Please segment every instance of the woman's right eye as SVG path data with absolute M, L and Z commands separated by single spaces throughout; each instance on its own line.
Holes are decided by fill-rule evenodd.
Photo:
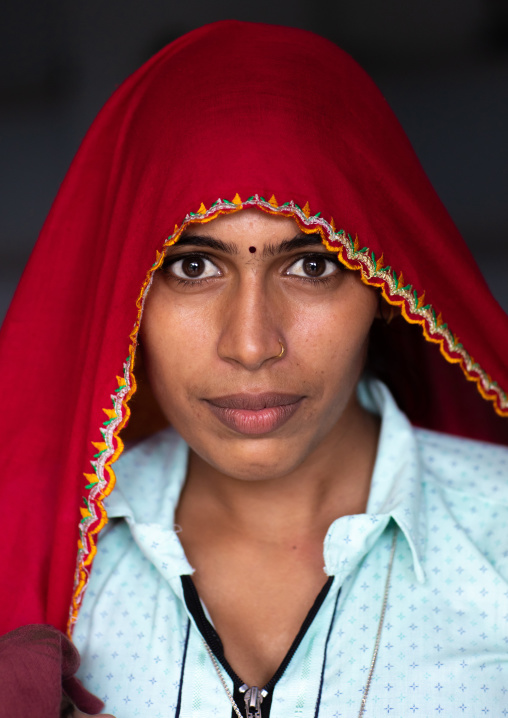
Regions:
M 163 269 L 177 278 L 184 281 L 201 280 L 221 276 L 221 273 L 217 266 L 209 259 L 205 257 L 197 255 L 193 255 L 171 260 L 168 257 L 163 264 Z

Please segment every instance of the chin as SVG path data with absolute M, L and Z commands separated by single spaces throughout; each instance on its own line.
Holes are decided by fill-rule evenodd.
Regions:
M 282 478 L 290 473 L 303 463 L 307 455 L 307 451 L 302 451 L 302 441 L 298 442 L 298 453 L 287 439 L 276 442 L 265 439 L 249 440 L 247 445 L 232 447 L 228 446 L 223 448 L 219 454 L 214 451 L 197 451 L 201 458 L 217 471 L 226 476 L 243 481 L 255 482 Z

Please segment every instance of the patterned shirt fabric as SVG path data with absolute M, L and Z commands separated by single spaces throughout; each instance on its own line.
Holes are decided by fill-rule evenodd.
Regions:
M 398 718 L 448 716 L 474 718 L 508 716 L 508 448 L 413 428 L 382 383 L 372 380 L 358 387 L 361 403 L 382 416 L 381 433 L 366 514 L 341 517 L 330 525 L 324 543 L 324 572 L 334 578 L 330 589 L 273 692 L 270 718 L 350 718 L 358 715 L 375 645 L 394 529 L 398 532 L 388 604 L 377 658 L 364 716 Z M 92 576 L 73 636 L 83 660 L 78 674 L 86 687 L 105 701 L 107 711 L 119 718 L 138 716 L 160 718 L 230 718 L 232 707 L 184 599 L 181 577 L 192 573 L 174 526 L 174 512 L 186 474 L 188 447 L 175 431 L 167 429 L 126 451 L 115 466 L 119 485 L 106 501 L 110 521 L 100 538 Z M 222 667 L 223 678 L 233 693 L 233 682 Z

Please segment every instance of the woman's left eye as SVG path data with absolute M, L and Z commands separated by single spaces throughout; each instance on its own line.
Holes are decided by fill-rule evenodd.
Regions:
M 338 268 L 337 261 L 329 258 L 321 254 L 302 257 L 298 259 L 286 270 L 285 274 L 311 279 L 321 279 L 329 276 L 336 272 Z
M 213 277 L 221 276 L 221 273 L 217 266 L 210 260 L 202 256 L 197 255 L 193 256 L 188 256 L 172 261 L 164 266 L 165 269 L 170 271 L 173 275 L 179 279 L 187 281 L 207 279 Z

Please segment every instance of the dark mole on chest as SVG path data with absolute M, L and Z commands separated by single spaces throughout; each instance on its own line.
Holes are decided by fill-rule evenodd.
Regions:
M 249 252 L 251 253 L 255 253 L 256 251 L 256 247 L 252 246 L 249 247 Z

